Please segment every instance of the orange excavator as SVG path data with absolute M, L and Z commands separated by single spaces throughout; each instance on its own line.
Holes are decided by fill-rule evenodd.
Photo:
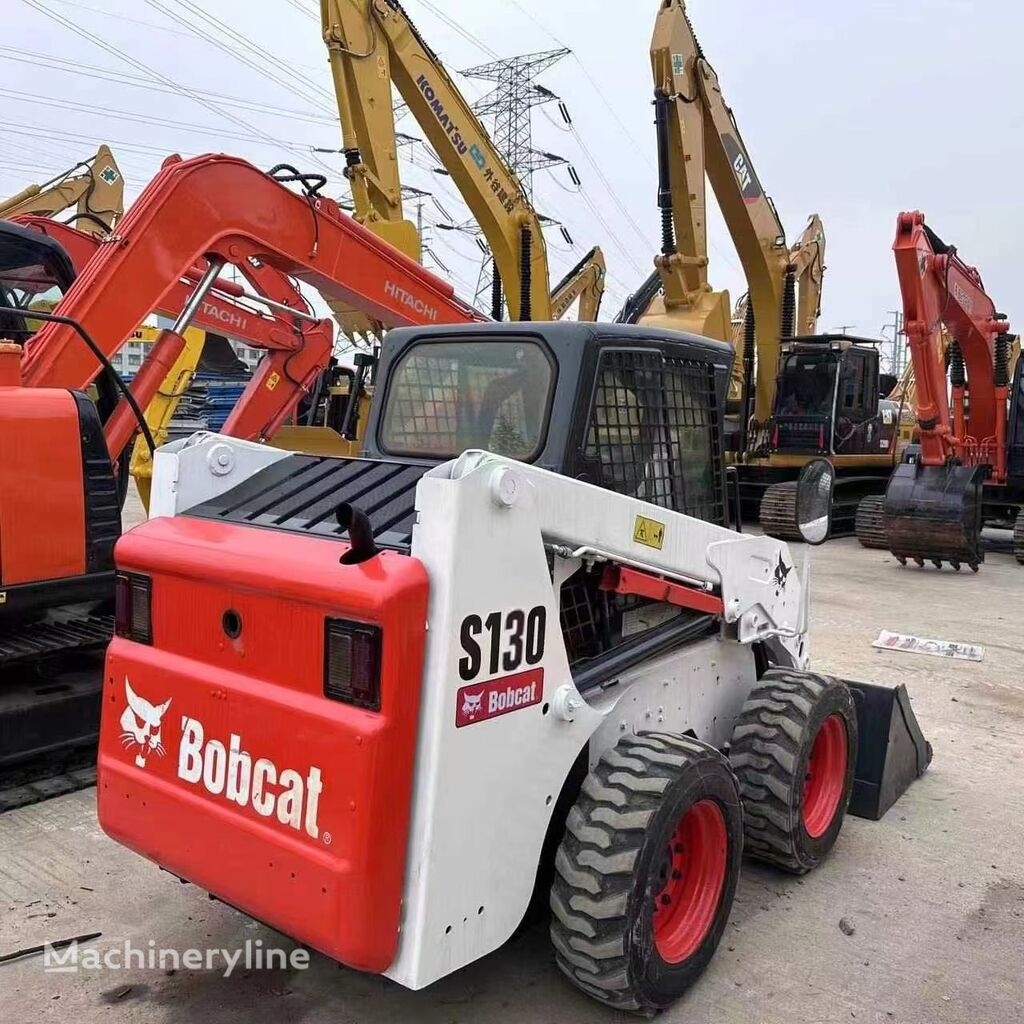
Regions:
M 886 545 L 903 565 L 910 559 L 922 567 L 927 560 L 939 568 L 948 561 L 958 571 L 964 563 L 976 572 L 985 558 L 981 529 L 987 525 L 1013 528 L 1013 552 L 1018 562 L 1024 564 L 1024 360 L 1013 361 L 1015 341 L 1010 324 L 987 293 L 978 270 L 968 264 L 927 225 L 921 212 L 900 213 L 894 247 L 916 387 L 917 423 L 920 445 L 910 447 L 892 476 L 881 507 L 859 516 L 870 535 L 883 533 Z M 948 360 L 944 354 L 943 329 L 949 334 Z
M 300 280 L 325 296 L 361 308 L 387 326 L 476 322 L 483 319 L 446 284 L 342 213 L 335 202 L 319 194 L 324 179 L 281 167 L 269 175 L 240 159 L 221 155 L 167 163 L 120 223 L 117 241 L 101 247 L 50 314 L 33 301 L 74 276 L 73 262 L 57 243 L 25 228 L 0 265 L 0 339 L 0 388 L 0 671 L 0 763 L 90 740 L 96 734 L 99 679 L 55 697 L 23 683 L 10 684 L 12 666 L 19 672 L 65 653 L 103 646 L 113 626 L 108 607 L 114 592 L 112 549 L 120 533 L 119 462 L 137 430 L 152 443 L 143 413 L 185 345 L 183 335 L 214 290 L 226 287 L 221 271 L 232 264 L 247 283 L 236 294 L 271 310 L 273 322 L 261 344 L 268 350 L 222 431 L 240 438 L 263 442 L 291 415 L 327 365 L 334 345 L 332 321 L 315 316 L 297 287 Z M 162 330 L 130 388 L 113 372 L 109 358 L 149 313 L 169 307 L 180 309 L 172 329 Z M 105 419 L 83 390 L 104 377 L 118 392 Z M 27 262 L 25 244 L 33 240 L 45 250 Z

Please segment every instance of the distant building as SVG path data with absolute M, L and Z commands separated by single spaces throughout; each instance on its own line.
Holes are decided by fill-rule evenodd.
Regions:
M 116 371 L 123 376 L 134 376 L 140 369 L 156 337 L 157 330 L 152 328 L 144 328 L 134 334 L 132 339 L 125 343 L 111 361 Z M 260 349 L 253 348 L 242 342 L 232 341 L 230 343 L 239 359 L 251 370 L 255 368 L 264 353 Z

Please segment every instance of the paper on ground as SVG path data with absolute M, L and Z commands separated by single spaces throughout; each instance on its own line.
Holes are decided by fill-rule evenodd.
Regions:
M 949 641 L 922 638 L 883 630 L 871 646 L 881 649 L 978 662 L 982 661 L 984 656 L 984 648 L 978 645 L 958 643 Z

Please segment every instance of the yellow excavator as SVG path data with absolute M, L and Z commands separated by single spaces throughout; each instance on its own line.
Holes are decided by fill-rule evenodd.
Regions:
M 106 236 L 111 232 L 124 212 L 124 178 L 110 150 L 106 145 L 101 145 L 95 155 L 78 163 L 43 183 L 30 185 L 12 197 L 0 201 L 0 219 L 7 219 L 18 214 L 32 214 L 53 218 L 75 206 L 75 214 L 65 222 L 83 231 L 98 237 Z
M 660 281 L 647 283 L 620 317 L 700 333 L 725 340 L 742 341 L 734 367 L 732 395 L 739 398 L 736 428 L 729 437 L 732 460 L 737 466 L 745 517 L 757 516 L 772 535 L 799 540 L 795 524 L 795 481 L 802 466 L 813 458 L 827 456 L 838 469 L 832 532 L 852 532 L 856 504 L 863 495 L 881 491 L 901 449 L 896 405 L 880 400 L 878 343 L 839 335 L 816 335 L 824 271 L 825 236 L 820 218 L 813 215 L 797 243 L 789 247 L 776 208 L 762 187 L 713 67 L 707 60 L 688 17 L 684 0 L 661 0 L 651 47 L 658 149 L 662 250 L 655 261 Z M 712 290 L 707 275 L 706 181 L 710 182 L 741 263 L 749 291 L 740 331 L 734 328 L 727 293 Z
M 576 298 L 580 298 L 579 320 L 597 319 L 605 278 L 604 254 L 596 247 L 553 290 L 550 283 L 547 253 L 542 224 L 520 182 L 439 60 L 396 0 L 320 0 L 322 29 L 329 56 L 342 130 L 342 144 L 357 220 L 413 259 L 419 259 L 420 241 L 416 226 L 404 216 L 393 108 L 392 85 L 397 89 L 469 207 L 493 256 L 497 279 L 492 300 L 492 315 L 500 319 L 504 299 L 513 320 L 552 320 L 564 315 Z M 341 308 L 334 312 L 347 317 L 351 311 Z
M 656 271 L 629 301 L 618 319 L 697 333 L 732 343 L 740 355 L 757 306 L 764 322 L 780 324 L 787 279 L 794 297 L 794 325 L 801 334 L 814 334 L 819 313 L 824 269 L 825 236 L 820 217 L 813 215 L 796 245 L 789 247 L 775 207 L 761 188 L 730 108 L 725 104 L 714 70 L 706 63 L 681 0 L 666 0 L 658 13 L 651 48 L 651 62 L 654 82 L 659 182 L 658 202 L 662 223 L 662 250 L 655 258 Z M 713 290 L 708 276 L 707 185 L 710 181 L 747 274 L 749 291 L 742 296 L 731 316 L 728 292 Z M 735 359 L 730 397 L 735 410 L 743 391 L 743 361 Z M 755 361 L 771 368 L 778 355 L 758 348 Z

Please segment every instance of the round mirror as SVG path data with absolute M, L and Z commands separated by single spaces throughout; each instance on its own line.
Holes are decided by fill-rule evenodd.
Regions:
M 812 545 L 822 544 L 828 539 L 831 528 L 833 493 L 835 480 L 835 469 L 827 459 L 815 459 L 806 465 L 801 472 L 797 485 L 796 522 L 797 529 L 803 541 Z

